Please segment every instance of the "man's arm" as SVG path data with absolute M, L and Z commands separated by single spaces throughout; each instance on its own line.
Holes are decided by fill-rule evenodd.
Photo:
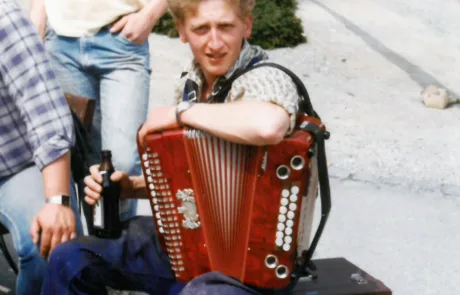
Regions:
M 47 17 L 44 0 L 30 0 L 30 17 L 32 22 L 36 27 L 38 30 L 41 39 L 43 40 L 45 36 L 46 26 Z
M 138 44 L 143 44 L 147 39 L 151 32 L 153 27 L 157 22 L 166 12 L 168 8 L 167 0 L 151 0 L 145 7 L 139 11 L 125 16 L 112 25 L 110 31 L 112 33 L 116 33 L 121 31 L 122 34 L 131 41 Z
M 218 137 L 237 143 L 255 145 L 266 145 L 277 144 L 283 139 L 289 128 L 289 114 L 281 107 L 272 103 L 263 101 L 247 101 L 243 100 L 224 104 L 197 104 L 181 114 L 181 120 L 185 125 L 208 132 Z
M 7 88 L 7 94 L 18 110 L 26 126 L 28 144 L 33 153 L 33 160 L 38 168 L 42 171 L 46 197 L 64 193 L 68 194 L 70 190 L 70 177 L 69 151 L 74 142 L 74 134 L 73 123 L 69 108 L 38 35 L 30 20 L 16 2 L 12 1 L 3 3 L 0 7 L 2 14 L 0 21 L 0 30 L 7 34 L 0 34 L 0 75 Z M 31 228 L 31 236 L 36 244 L 39 240 L 41 231 L 41 252 L 45 257 L 57 244 L 75 236 L 75 217 L 71 209 L 60 205 L 46 204 L 34 219 Z

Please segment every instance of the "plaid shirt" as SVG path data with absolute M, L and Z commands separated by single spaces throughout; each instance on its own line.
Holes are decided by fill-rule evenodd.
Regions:
M 14 0 L 0 0 L 0 178 L 4 178 L 20 171 L 26 166 L 34 162 L 41 169 L 66 153 L 74 143 L 74 136 L 73 123 L 69 108 L 62 91 L 59 86 L 44 48 L 35 28 L 23 10 Z

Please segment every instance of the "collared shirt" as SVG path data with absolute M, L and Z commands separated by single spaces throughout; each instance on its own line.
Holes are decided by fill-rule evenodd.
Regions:
M 278 105 L 284 108 L 290 116 L 290 127 L 287 134 L 291 133 L 295 126 L 300 97 L 295 84 L 287 74 L 276 68 L 267 66 L 258 68 L 250 71 L 241 76 L 234 81 L 226 99 L 225 102 L 237 101 L 241 99 L 248 100 L 267 101 Z M 268 60 L 268 55 L 258 46 L 251 45 L 245 40 L 242 49 L 238 59 L 224 76 L 218 78 L 213 86 L 214 90 L 221 80 L 230 78 L 237 70 L 246 68 L 255 57 L 264 62 Z M 191 64 L 185 70 L 186 74 L 180 79 L 175 92 L 175 97 L 177 104 L 182 100 L 184 91 L 185 84 L 188 79 L 193 80 L 198 86 L 198 92 L 195 96 L 199 98 L 202 90 L 204 79 L 203 73 L 199 64 L 194 59 Z
M 7 177 L 21 171 L 25 166 L 35 163 L 41 169 L 68 152 L 74 141 L 73 123 L 69 107 L 59 86 L 44 48 L 36 30 L 21 7 L 14 0 L 0 0 L 0 178 Z

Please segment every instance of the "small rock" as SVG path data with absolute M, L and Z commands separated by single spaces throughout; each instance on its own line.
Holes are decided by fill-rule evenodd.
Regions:
M 446 108 L 449 103 L 449 96 L 446 89 L 441 88 L 435 85 L 430 85 L 424 89 L 421 93 L 425 105 L 431 108 L 435 108 L 442 109 Z

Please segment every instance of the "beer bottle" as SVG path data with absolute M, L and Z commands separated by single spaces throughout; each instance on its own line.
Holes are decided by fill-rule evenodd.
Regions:
M 107 150 L 103 150 L 101 153 L 102 160 L 99 169 L 103 179 L 102 186 L 101 198 L 95 206 L 94 221 L 94 233 L 97 237 L 109 239 L 115 239 L 121 237 L 121 226 L 119 214 L 119 201 L 121 188 L 119 182 L 112 182 L 110 178 L 112 174 L 115 170 L 111 160 L 111 151 Z

